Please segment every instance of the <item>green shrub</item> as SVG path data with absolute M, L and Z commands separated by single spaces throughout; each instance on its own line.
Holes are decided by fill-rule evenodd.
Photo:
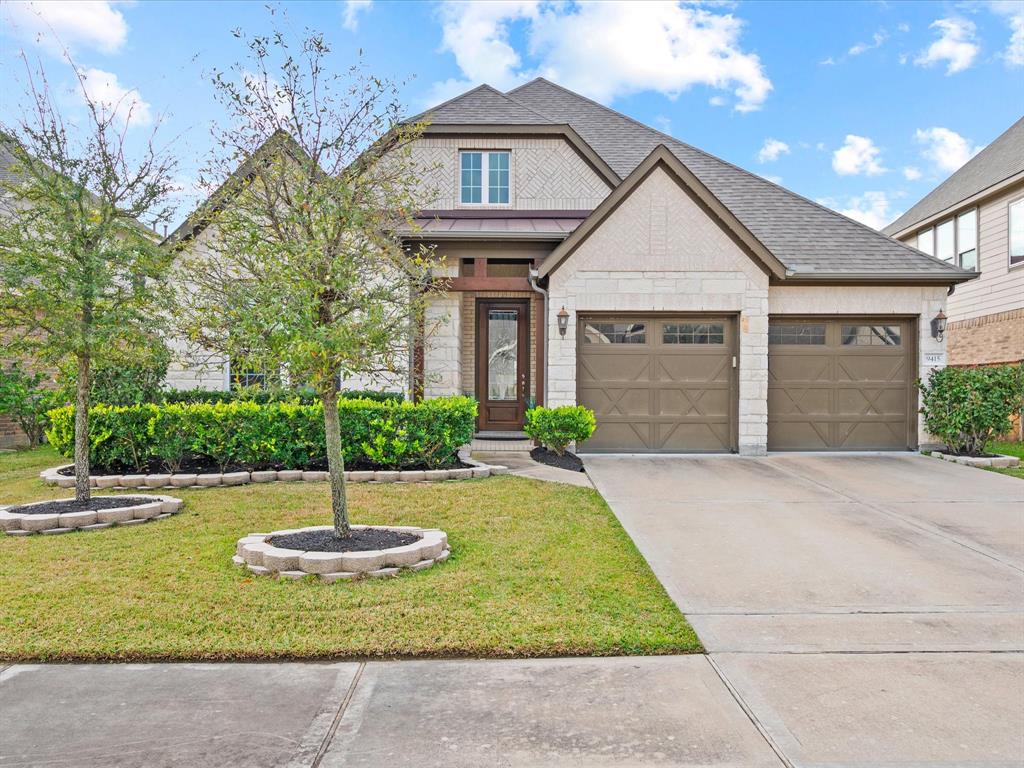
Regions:
M 922 411 L 928 432 L 944 441 L 952 452 L 974 455 L 984 453 L 986 444 L 995 436 L 1008 432 L 1012 427 L 1011 416 L 1024 408 L 1024 365 L 969 368 L 949 367 L 932 372 L 927 383 L 917 382 L 922 394 Z
M 263 389 L 250 387 L 230 390 L 208 390 L 200 389 L 163 391 L 153 402 L 180 403 L 224 403 L 241 401 L 254 402 L 260 405 L 281 402 L 297 402 L 308 405 L 318 402 L 319 396 L 310 388 L 292 389 Z M 372 400 L 378 402 L 402 402 L 405 398 L 404 393 L 372 390 L 352 390 L 341 392 L 339 396 L 344 399 Z
M 593 411 L 583 406 L 562 406 L 554 408 L 541 407 L 533 408 L 527 411 L 524 429 L 527 435 L 559 455 L 563 455 L 568 445 L 573 442 L 581 442 L 591 437 L 596 427 L 596 421 Z
M 37 447 L 41 442 L 48 423 L 47 412 L 61 402 L 58 393 L 44 386 L 47 377 L 41 373 L 33 374 L 26 373 L 16 364 L 7 370 L 0 368 L 0 415 L 7 415 L 16 422 L 28 438 L 31 447 Z
M 96 468 L 138 470 L 156 461 L 176 472 L 187 459 L 210 460 L 223 470 L 235 465 L 251 469 L 272 468 L 293 469 L 326 465 L 326 448 L 322 406 L 290 402 L 257 403 L 249 401 L 148 405 L 118 407 L 98 405 L 90 409 L 90 460 Z M 344 459 L 349 466 L 396 468 L 415 466 L 442 467 L 454 465 L 458 448 L 472 440 L 476 415 L 476 401 L 463 397 L 437 398 L 419 403 L 346 399 L 338 401 Z M 51 410 L 48 437 L 57 450 L 68 457 L 74 450 L 74 407 Z

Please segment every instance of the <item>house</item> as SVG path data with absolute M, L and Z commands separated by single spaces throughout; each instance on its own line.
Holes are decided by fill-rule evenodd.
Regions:
M 955 365 L 981 365 L 1024 362 L 1024 117 L 882 231 L 901 241 L 946 261 L 981 273 L 978 277 L 958 287 L 947 301 L 948 364 Z
M 432 169 L 422 180 L 434 200 L 407 239 L 432 244 L 445 259 L 446 292 L 431 302 L 428 315 L 446 321 L 413 356 L 413 381 L 422 381 L 425 397 L 465 393 L 478 398 L 480 432 L 516 432 L 530 404 L 583 404 L 595 410 L 599 427 L 582 450 L 617 452 L 735 452 L 756 456 L 770 450 L 914 449 L 930 440 L 919 421 L 915 380 L 944 361 L 945 341 L 932 333 L 932 320 L 946 309 L 947 293 L 974 273 L 919 251 L 540 77 L 507 93 L 482 85 L 428 111 L 429 125 L 413 149 L 417 161 Z M 172 385 L 226 385 L 232 375 L 225 364 L 204 379 L 186 364 L 175 372 Z

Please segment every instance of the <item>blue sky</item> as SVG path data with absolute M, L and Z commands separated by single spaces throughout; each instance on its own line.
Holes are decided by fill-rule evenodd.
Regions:
M 877 227 L 890 222 L 1024 113 L 1024 0 L 997 2 L 823 2 L 590 3 L 521 1 L 477 3 L 377 2 L 293 2 L 280 5 L 296 34 L 308 26 L 322 31 L 335 48 L 331 58 L 340 71 L 362 51 L 372 72 L 408 82 L 403 91 L 409 110 L 414 112 L 485 81 L 503 90 L 541 74 L 688 142 Z M 209 124 L 220 117 L 204 73 L 242 59 L 245 51 L 230 31 L 237 26 L 252 32 L 269 29 L 269 15 L 260 2 L 4 2 L 0 11 L 1 121 L 16 119 L 24 70 L 20 52 L 42 63 L 71 117 L 81 106 L 70 89 L 74 78 L 53 37 L 58 36 L 102 97 L 129 91 L 136 103 L 131 131 L 142 137 L 161 114 L 181 161 L 182 204 L 176 220 L 184 218 L 196 198 L 195 177 L 209 146 Z

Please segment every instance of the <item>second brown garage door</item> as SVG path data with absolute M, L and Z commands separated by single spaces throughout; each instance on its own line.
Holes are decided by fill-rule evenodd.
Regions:
M 904 319 L 860 318 L 827 320 L 772 317 L 769 326 L 768 450 L 905 450 L 916 446 L 916 423 L 914 381 L 914 321 Z
M 579 447 L 584 451 L 625 452 L 718 452 L 734 450 L 737 400 L 734 367 L 735 331 L 733 318 L 631 316 L 581 318 L 578 325 L 577 371 L 577 401 L 595 411 L 598 427 L 593 437 Z

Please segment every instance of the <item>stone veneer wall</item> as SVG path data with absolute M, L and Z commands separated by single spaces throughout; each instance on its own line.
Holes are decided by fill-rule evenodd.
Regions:
M 891 314 L 917 317 L 918 321 L 918 378 L 925 379 L 934 366 L 926 364 L 926 356 L 931 355 L 943 356 L 946 352 L 946 341 L 936 341 L 931 335 L 929 320 L 946 307 L 947 290 L 945 286 L 922 287 L 918 286 L 812 286 L 778 285 L 769 289 L 769 305 L 771 314 L 838 315 L 884 315 Z M 924 429 L 923 418 L 918 417 L 918 442 L 922 447 L 938 443 Z
M 537 210 L 590 210 L 596 207 L 610 191 L 609 187 L 572 147 L 562 138 L 532 138 L 510 136 L 462 137 L 427 136 L 416 141 L 412 151 L 414 161 L 422 170 L 422 188 L 437 195 L 430 206 L 437 209 L 482 208 Z M 459 153 L 460 149 L 510 150 L 510 202 L 506 205 L 462 205 L 459 201 Z
M 548 392 L 550 406 L 576 403 L 576 321 L 579 314 L 594 311 L 648 312 L 652 311 L 693 312 L 716 312 L 740 316 L 738 452 L 750 455 L 765 453 L 767 442 L 767 323 L 769 290 L 767 273 L 717 225 L 665 170 L 658 168 L 586 239 L 561 267 L 551 274 L 548 332 L 549 351 Z M 566 337 L 559 336 L 556 314 L 563 305 L 571 316 Z
M 424 398 L 462 394 L 461 378 L 461 333 L 463 318 L 460 295 L 456 291 L 431 298 L 426 309 L 426 319 L 427 338 L 424 343 Z M 451 261 L 435 272 L 437 277 L 458 277 L 458 263 Z
M 950 365 L 965 366 L 1024 362 L 1024 309 L 1017 309 L 948 323 L 947 330 Z

